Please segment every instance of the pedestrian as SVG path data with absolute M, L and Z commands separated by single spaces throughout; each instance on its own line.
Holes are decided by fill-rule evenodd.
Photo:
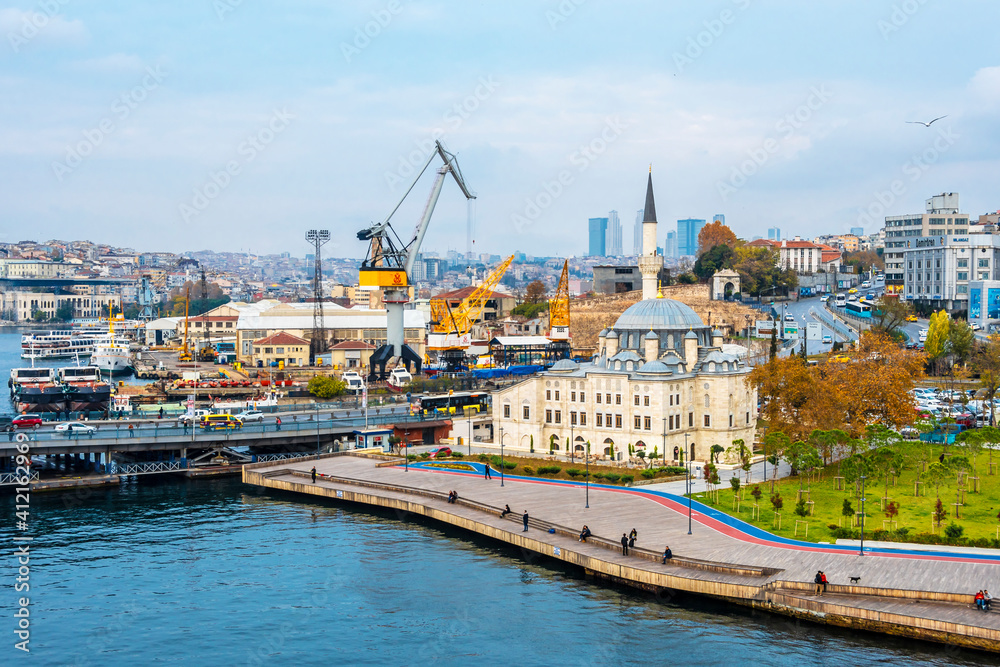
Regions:
M 493 478 L 491 476 L 490 465 L 489 463 L 485 463 L 484 466 L 484 479 L 489 479 Z
M 623 532 L 621 539 L 622 551 L 623 555 L 628 556 L 629 541 L 628 536 Z
M 629 535 L 629 547 L 632 548 L 635 546 L 635 542 L 637 538 L 637 531 L 634 527 Z
M 525 510 L 522 518 L 523 522 L 523 531 L 521 532 L 528 532 L 529 515 L 527 511 L 528 510 Z
M 500 518 L 504 518 L 507 514 L 511 514 L 513 512 L 510 508 L 509 504 L 506 504 L 504 510 L 500 513 Z
M 314 465 L 311 470 L 311 475 L 312 483 L 315 484 L 317 475 L 316 468 Z
M 581 531 L 579 539 L 580 542 L 586 542 L 586 539 L 592 534 L 588 526 L 584 525 Z
M 7 431 L 8 439 L 9 441 L 13 441 L 14 437 L 14 433 L 15 427 L 14 429 L 13 425 L 8 425 L 5 430 Z
M 185 420 L 182 422 L 183 428 L 183 433 L 186 435 L 188 431 L 188 422 L 189 421 Z
M 667 546 L 663 554 L 662 560 L 662 564 L 666 564 L 667 561 L 672 559 L 672 552 L 669 546 Z
M 984 610 L 984 593 L 981 589 L 975 596 L 974 598 L 977 609 Z
M 824 571 L 823 573 L 821 570 L 821 579 L 822 593 L 826 593 L 828 581 Z
M 135 437 L 134 431 L 134 427 L 132 423 L 130 423 L 128 427 L 128 431 L 130 439 Z
M 281 426 L 282 422 L 280 417 L 276 417 L 276 431 L 281 431 Z
M 814 578 L 814 582 L 816 586 L 815 594 L 820 595 L 822 592 L 822 571 L 817 571 L 817 572 Z
M 162 420 L 164 415 L 164 410 L 162 406 L 159 408 L 158 419 Z
M 988 591 L 989 590 L 984 590 L 983 595 L 983 606 L 984 612 L 990 611 L 991 603 L 992 598 Z

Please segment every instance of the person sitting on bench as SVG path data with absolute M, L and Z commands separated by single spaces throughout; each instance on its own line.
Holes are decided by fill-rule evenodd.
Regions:
M 672 552 L 669 546 L 667 546 L 663 554 L 662 560 L 662 564 L 666 564 L 667 561 L 672 559 Z
M 584 525 L 580 535 L 579 542 L 586 542 L 586 539 L 592 535 L 591 531 L 587 525 Z

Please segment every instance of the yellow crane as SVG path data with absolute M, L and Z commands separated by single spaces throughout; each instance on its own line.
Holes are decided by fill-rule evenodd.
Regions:
M 193 361 L 193 357 L 189 350 L 189 340 L 188 336 L 189 332 L 189 316 L 190 294 L 190 287 L 188 287 L 186 292 L 185 303 L 184 335 L 183 342 L 183 347 L 178 357 L 178 361 L 185 362 Z
M 465 352 L 471 344 L 471 328 L 480 319 L 483 309 L 514 259 L 512 254 L 488 275 L 481 284 L 477 287 L 454 308 L 449 305 L 447 300 L 442 298 L 432 298 L 430 303 L 431 317 L 431 331 L 428 336 L 427 349 L 438 351 L 440 359 L 448 366 L 448 370 L 456 370 L 464 365 Z
M 553 298 L 549 300 L 549 322 L 550 326 L 549 335 L 550 340 L 568 340 L 570 336 L 570 318 L 568 272 L 568 259 L 564 264 L 559 282 Z

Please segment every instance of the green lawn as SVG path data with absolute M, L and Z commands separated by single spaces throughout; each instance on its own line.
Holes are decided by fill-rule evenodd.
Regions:
M 937 500 L 935 487 L 928 481 L 926 472 L 920 476 L 923 481 L 920 497 L 914 495 L 914 483 L 925 462 L 936 461 L 942 450 L 940 445 L 929 446 L 924 443 L 907 443 L 901 446 L 907 463 L 903 473 L 888 486 L 888 500 L 899 503 L 899 512 L 895 519 L 895 526 L 891 526 L 879 500 L 885 495 L 885 480 L 868 479 L 866 483 L 865 538 L 915 542 L 969 544 L 1000 548 L 996 541 L 1000 501 L 1000 465 L 994 465 L 992 475 L 988 474 L 988 453 L 984 451 L 977 456 L 976 466 L 979 477 L 979 493 L 972 493 L 972 480 L 965 482 L 964 504 L 958 508 L 960 518 L 955 518 L 957 473 L 940 485 L 940 498 L 948 515 L 939 529 L 933 525 L 932 516 Z M 851 519 L 842 515 L 844 498 L 849 500 L 856 513 L 862 509 L 853 484 L 843 483 L 843 491 L 835 488 L 838 466 L 833 464 L 810 476 L 796 476 L 776 481 L 774 488 L 783 501 L 778 529 L 770 497 L 771 482 L 760 484 L 761 493 L 758 518 L 753 517 L 754 500 L 748 487 L 744 486 L 740 490 L 741 501 L 738 512 L 734 503 L 734 494 L 727 479 L 723 479 L 717 493 L 718 501 L 706 493 L 695 494 L 694 498 L 726 513 L 758 526 L 777 535 L 814 541 L 833 542 L 839 536 L 829 526 L 851 528 Z M 794 513 L 800 485 L 814 504 L 812 515 L 803 517 Z M 944 529 L 953 522 L 964 529 L 963 538 L 948 540 Z M 951 446 L 945 456 L 964 454 L 957 446 Z M 1000 453 L 994 453 L 993 462 L 1000 464 Z M 808 537 L 804 532 L 808 524 Z

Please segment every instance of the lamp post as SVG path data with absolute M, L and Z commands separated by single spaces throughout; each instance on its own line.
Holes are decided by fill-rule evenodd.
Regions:
M 501 487 L 505 486 L 504 485 L 504 439 L 503 441 L 504 435 L 502 427 L 501 426 L 500 433 L 501 455 L 501 467 L 500 471 L 501 475 Z
M 666 459 L 667 449 L 665 440 L 666 432 L 666 424 L 667 418 L 663 416 L 662 442 L 663 452 L 663 462 L 664 468 L 666 465 Z
M 690 456 L 687 456 L 686 477 L 686 486 L 688 490 L 689 508 L 689 520 L 688 535 L 692 534 L 692 487 L 690 471 L 691 465 Z M 688 447 L 688 440 L 689 434 L 685 432 L 685 453 L 687 453 Z
M 471 458 L 471 452 L 472 432 L 473 430 L 472 415 L 470 411 L 469 418 L 469 435 L 468 450 L 468 454 Z
M 864 556 L 864 536 L 865 514 L 865 503 L 866 499 L 865 494 L 865 486 L 866 476 L 861 474 L 860 479 L 862 483 L 861 500 L 861 530 L 860 551 L 859 555 Z
M 404 433 L 403 451 L 404 459 L 404 472 L 408 472 L 408 427 Z
M 586 443 L 586 474 L 585 478 L 586 496 L 585 508 L 589 508 L 589 465 L 590 445 L 589 440 Z

